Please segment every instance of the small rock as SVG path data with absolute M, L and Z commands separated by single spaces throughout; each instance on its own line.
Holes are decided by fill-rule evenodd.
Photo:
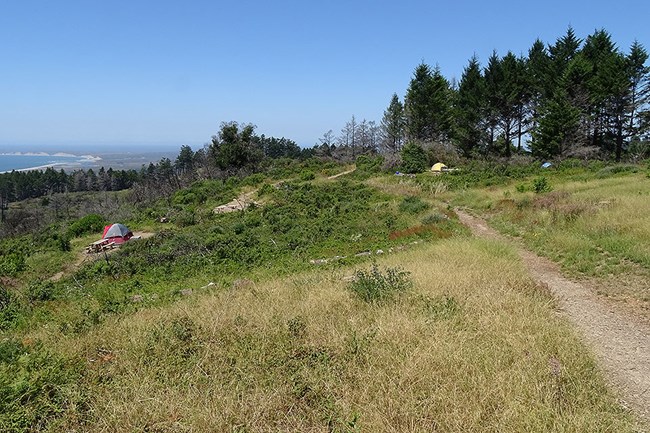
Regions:
M 366 251 L 359 253 L 355 254 L 356 257 L 368 256 L 372 254 L 371 253 L 370 251 Z
M 325 264 L 329 261 L 326 259 L 317 259 L 315 260 L 310 260 L 310 263 L 313 264 L 319 265 L 320 264 Z
M 192 289 L 184 289 L 180 291 L 180 294 L 183 296 L 188 296 L 192 294 L 193 293 Z
M 377 255 L 384 254 L 384 251 L 382 249 L 378 249 L 376 252 Z
M 216 286 L 217 285 L 213 282 L 210 282 L 206 285 L 201 287 L 201 289 L 204 289 Z
M 141 295 L 134 295 L 130 297 L 131 302 L 137 303 L 142 302 L 144 301 L 144 297 Z

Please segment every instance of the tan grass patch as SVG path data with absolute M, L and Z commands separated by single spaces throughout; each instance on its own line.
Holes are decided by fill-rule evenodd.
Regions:
M 84 385 L 90 389 L 90 421 L 80 426 L 72 414 L 63 420 L 65 428 L 87 431 L 252 431 L 259 432 L 292 431 L 316 432 L 335 431 L 404 432 L 429 431 L 491 431 L 498 432 L 543 431 L 631 431 L 631 420 L 610 396 L 590 356 L 563 321 L 554 314 L 552 299 L 526 275 L 514 252 L 506 246 L 479 240 L 453 239 L 382 259 L 379 266 L 399 266 L 410 272 L 415 287 L 387 304 L 367 304 L 353 296 L 346 288 L 342 272 L 313 272 L 274 282 L 229 288 L 212 295 L 185 299 L 170 307 L 141 311 L 130 317 L 114 319 L 83 337 L 59 340 L 59 349 L 88 357 L 110 352 L 109 359 L 89 366 Z

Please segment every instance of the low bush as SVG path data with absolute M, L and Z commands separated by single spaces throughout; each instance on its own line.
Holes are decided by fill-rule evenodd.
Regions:
M 410 273 L 399 268 L 386 268 L 385 273 L 380 270 L 375 262 L 369 271 L 357 270 L 355 274 L 354 279 L 349 285 L 349 289 L 363 301 L 371 303 L 386 301 L 390 299 L 396 294 L 404 291 L 412 287 L 412 282 L 410 279 Z
M 20 314 L 21 307 L 15 296 L 5 287 L 0 285 L 0 331 L 9 329 L 14 327 L 16 320 Z
M 416 196 L 408 196 L 403 199 L 399 205 L 399 211 L 415 215 L 424 211 L 425 210 L 429 209 L 430 205 L 422 200 Z
M 365 172 L 370 173 L 377 173 L 381 171 L 385 160 L 383 156 L 379 155 L 374 157 L 367 155 L 361 155 L 356 158 L 356 170 Z
M 28 299 L 33 302 L 42 301 L 46 301 L 56 299 L 56 288 L 54 284 L 50 281 L 42 281 L 38 280 L 30 283 L 27 288 L 26 293 Z
M 428 161 L 426 153 L 422 147 L 416 143 L 410 142 L 403 147 L 401 153 L 402 162 L 401 169 L 406 173 L 419 173 L 423 172 L 427 169 Z
M 605 178 L 624 173 L 636 173 L 638 170 L 638 166 L 631 164 L 618 164 L 610 166 L 600 169 L 596 174 L 596 178 Z
M 552 190 L 552 187 L 548 181 L 546 177 L 542 176 L 535 179 L 534 178 L 533 185 L 533 191 L 538 194 L 549 192 Z
M 0 276 L 5 276 L 14 277 L 25 269 L 25 256 L 20 252 L 12 252 L 0 258 Z
M 87 234 L 94 233 L 102 231 L 107 222 L 101 215 L 95 214 L 89 214 L 72 223 L 68 229 L 68 237 L 78 237 Z
M 315 175 L 313 171 L 309 170 L 304 170 L 300 173 L 299 178 L 302 181 L 310 181 L 314 179 L 315 179 Z

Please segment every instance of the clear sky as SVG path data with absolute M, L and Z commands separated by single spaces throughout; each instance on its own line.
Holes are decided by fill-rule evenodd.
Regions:
M 635 38 L 650 50 L 650 2 L 644 0 L 592 1 L 414 1 L 292 1 L 122 0 L 101 1 L 75 0 L 7 0 L 0 3 L 0 145 L 14 144 L 26 150 L 87 145 L 87 151 L 109 144 L 177 147 L 185 143 L 197 148 L 217 132 L 220 122 L 234 120 L 257 125 L 257 133 L 291 138 L 303 146 L 313 146 L 329 128 L 337 134 L 349 117 L 379 121 L 394 92 L 403 97 L 414 69 L 421 61 L 439 67 L 447 78 L 459 77 L 473 53 L 484 63 L 495 48 L 501 56 L 509 50 L 524 55 L 537 37 L 550 44 L 572 26 L 580 38 L 604 27 L 625 53 Z

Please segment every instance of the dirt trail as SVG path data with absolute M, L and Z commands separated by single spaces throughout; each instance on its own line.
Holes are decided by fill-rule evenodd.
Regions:
M 560 308 L 566 316 L 579 330 L 597 356 L 599 364 L 606 372 L 608 377 L 620 395 L 622 403 L 635 411 L 646 423 L 650 426 L 650 327 L 633 320 L 603 303 L 592 291 L 580 284 L 570 281 L 562 276 L 556 264 L 516 244 L 518 252 L 525 265 L 536 280 L 546 284 L 558 300 Z M 509 241 L 504 237 L 493 230 L 482 220 L 456 209 L 461 222 L 469 227 L 475 236 Z
M 252 204 L 258 205 L 263 204 L 255 201 L 251 198 L 259 191 L 256 188 L 255 190 L 245 193 L 240 194 L 239 196 L 228 203 L 218 206 L 213 209 L 213 212 L 217 214 L 226 213 L 243 210 L 250 206 Z M 355 167 L 349 170 L 327 177 L 327 179 L 334 179 L 347 174 L 352 173 L 357 168 Z M 273 184 L 277 187 L 280 182 Z
M 327 177 L 327 179 L 334 179 L 347 174 L 354 172 L 356 170 L 356 166 L 351 169 L 337 174 Z

